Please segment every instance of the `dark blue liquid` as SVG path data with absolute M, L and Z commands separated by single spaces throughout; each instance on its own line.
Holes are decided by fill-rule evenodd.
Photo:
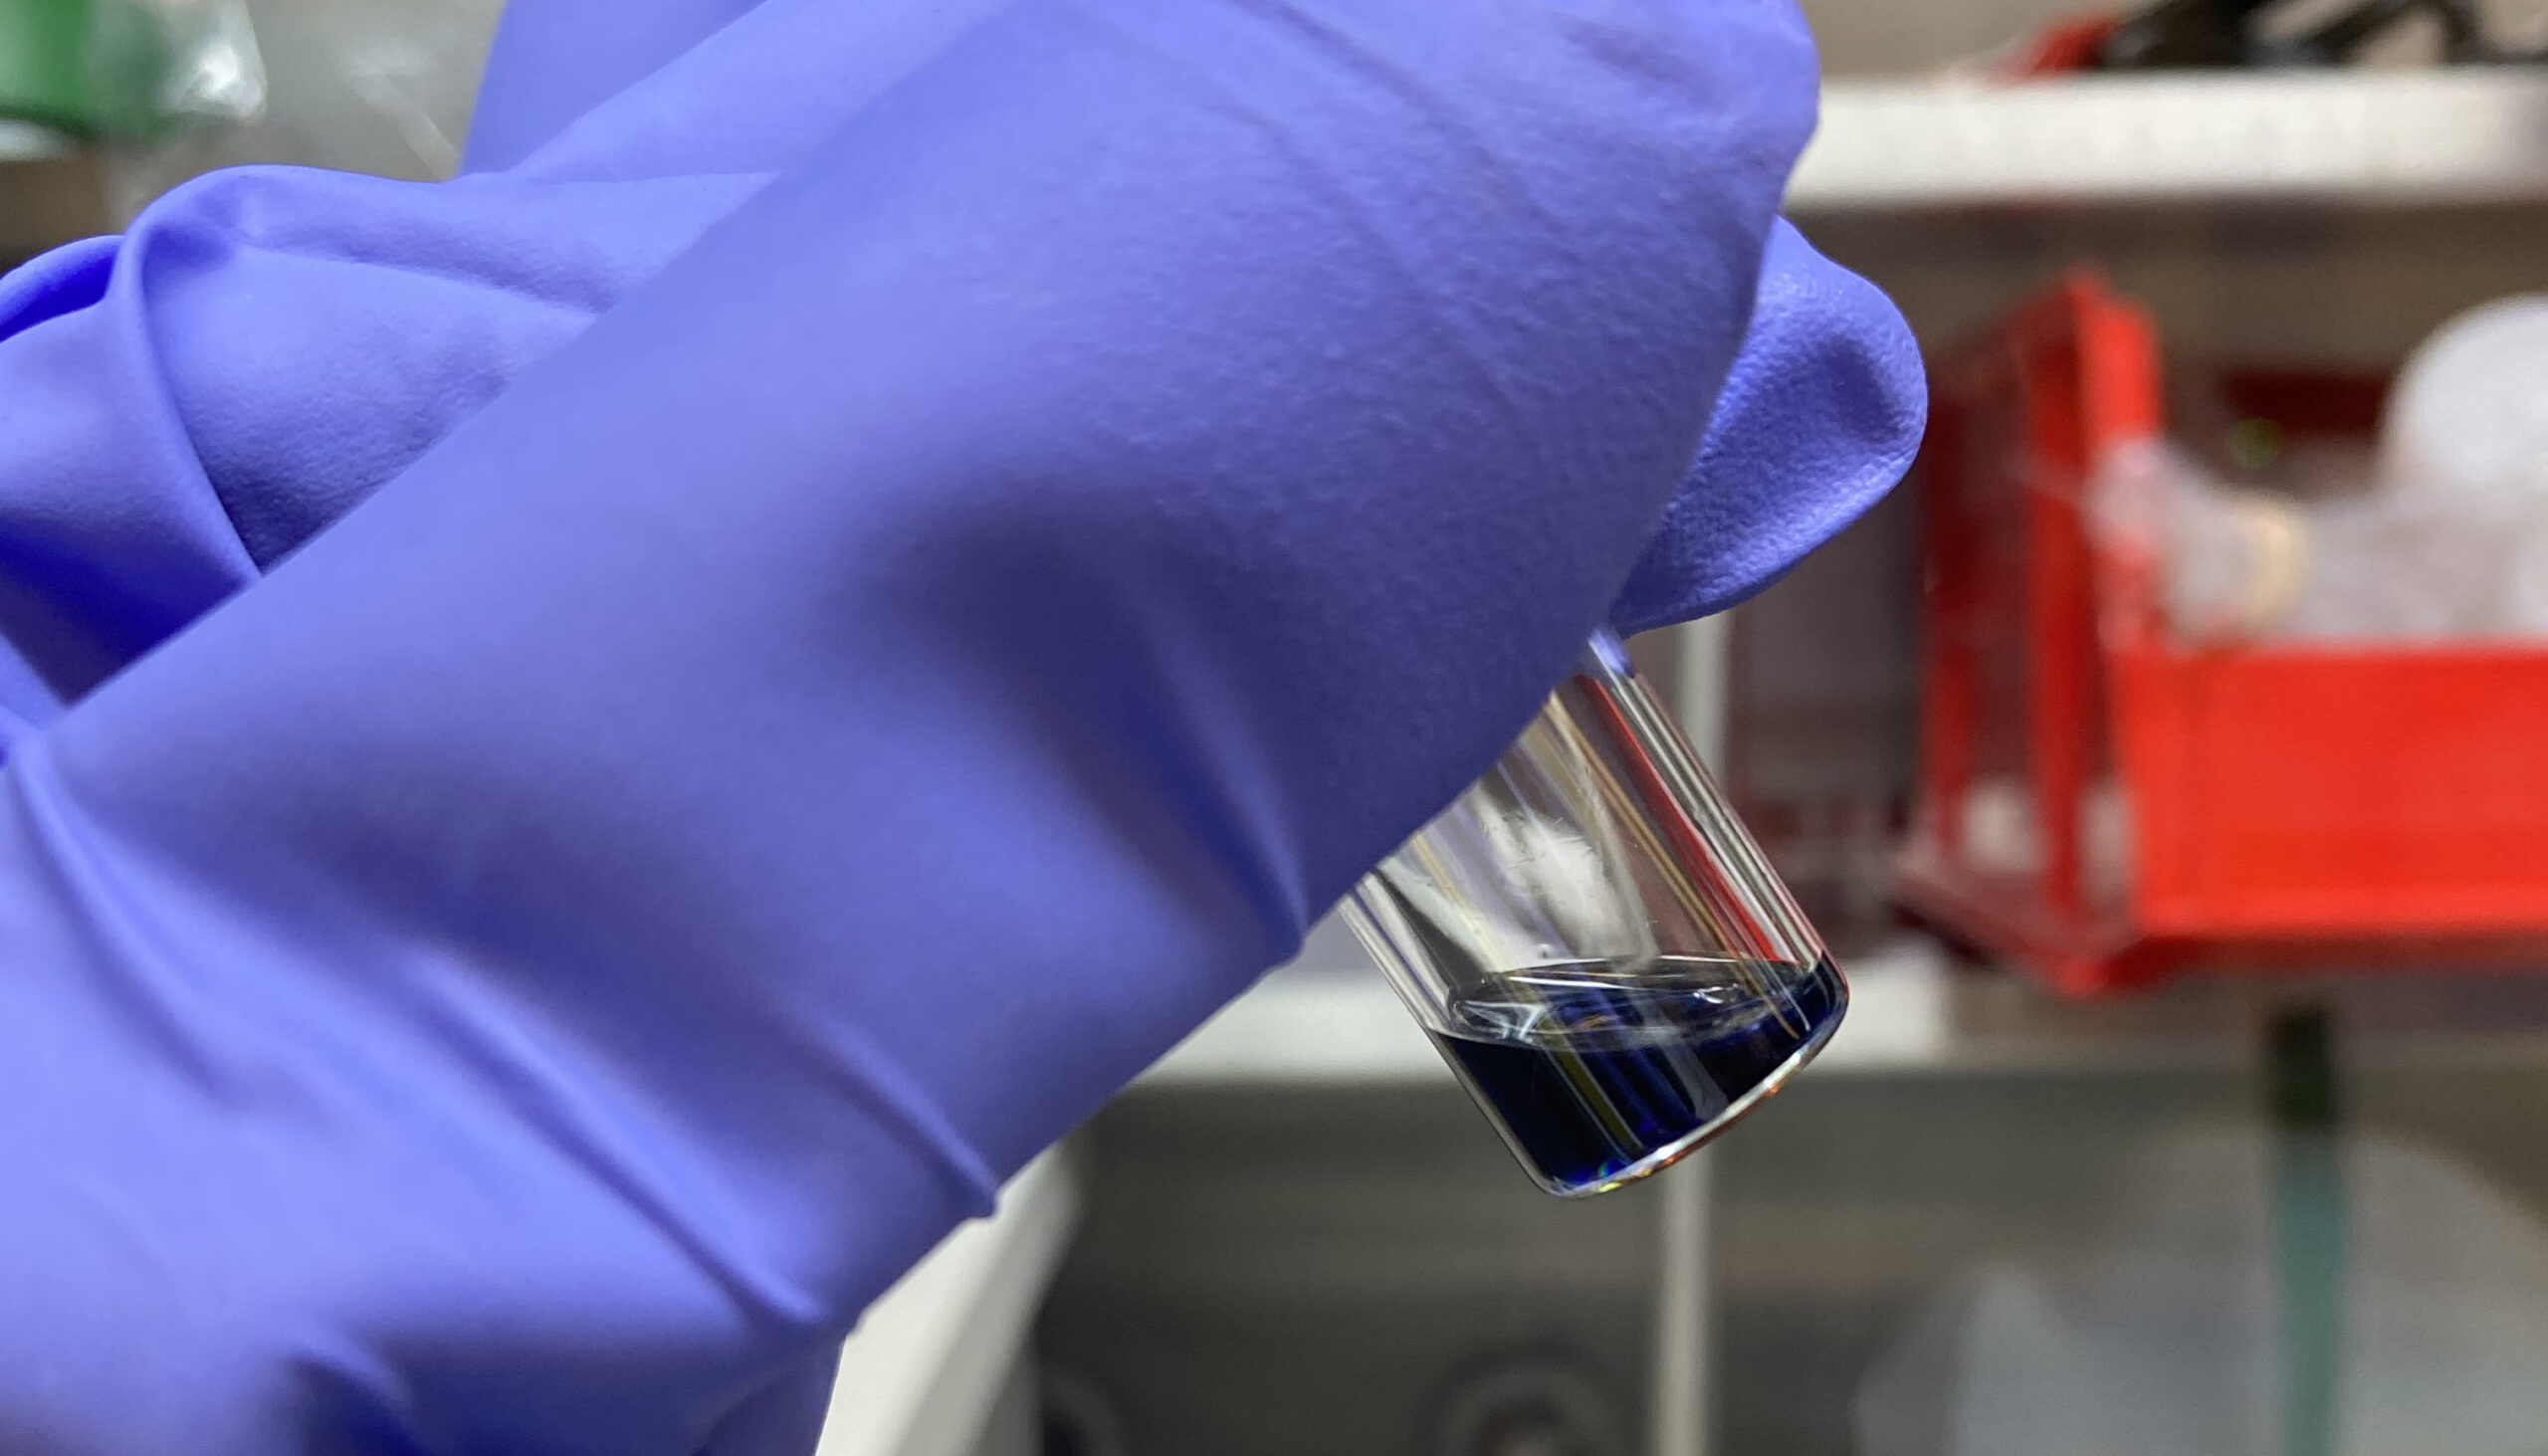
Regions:
M 1728 984 L 1722 970 L 1700 979 L 1665 972 L 1649 981 L 1559 972 L 1527 981 L 1495 1002 L 1456 1007 L 1468 1034 L 1433 1036 L 1522 1160 L 1547 1189 L 1563 1193 L 1593 1191 L 1613 1184 L 1644 1160 L 1703 1131 L 1831 1029 L 1845 1006 L 1845 985 L 1827 959 L 1804 971 L 1785 966 L 1756 969 L 1753 984 L 1777 987 L 1768 998 Z

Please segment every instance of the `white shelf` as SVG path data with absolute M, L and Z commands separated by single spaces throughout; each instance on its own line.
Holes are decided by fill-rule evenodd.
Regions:
M 1371 964 L 1340 943 L 1331 925 L 1322 927 L 1302 960 L 1273 973 L 1155 1066 L 1140 1084 L 1148 1090 L 1223 1086 L 1449 1086 L 1451 1079 L 1441 1059 Z M 1943 956 L 1925 941 L 1909 939 L 1880 953 L 1848 962 L 1853 1008 L 1815 1066 L 1816 1073 L 1934 1067 L 1953 1060 L 1958 1052 L 1950 1033 L 1947 968 Z
M 1351 969 L 1297 966 L 1277 970 L 1206 1024 L 1144 1075 L 1137 1087 L 1151 1089 L 1232 1086 L 1380 1086 L 1450 1084 L 1446 1067 L 1374 967 Z
M 1834 82 L 1824 92 L 1821 126 L 1793 179 L 1787 207 L 1798 214 L 1917 208 L 1985 208 L 2161 201 L 2310 202 L 2367 205 L 2503 203 L 2548 200 L 2548 71 L 2491 69 L 2107 77 L 1996 85 L 1968 81 Z
M 2548 975 L 2420 975 L 2403 966 L 2393 973 L 2182 978 L 2141 993 L 2084 1002 L 2059 999 L 2021 971 L 1959 969 L 1933 940 L 1908 936 L 1871 953 L 1843 958 L 1853 1000 L 1840 1030 L 1806 1075 L 1813 1077 L 2218 1069 L 2252 1065 L 2265 1020 L 2277 1008 L 2306 1003 L 2332 1007 L 2357 1062 L 2413 1066 L 2446 1064 L 2548 1066 Z M 1138 1085 L 1145 1089 L 1450 1086 L 1449 1072 L 1374 968 L 1331 923 L 1319 928 L 1301 960 L 1273 973 L 1165 1058 Z

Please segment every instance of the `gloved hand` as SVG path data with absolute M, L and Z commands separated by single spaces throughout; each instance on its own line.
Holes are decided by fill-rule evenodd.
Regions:
M 15 744 L 0 789 L 0 1161 L 17 1175 L 0 1215 L 0 1446 L 50 1451 L 783 1449 L 803 1432 L 759 1422 L 881 1285 L 997 1182 L 1295 942 L 1307 919 L 1495 756 L 1630 574 L 1742 338 L 1776 195 L 1810 108 L 1809 55 L 1782 6 L 1502 0 L 1457 17 L 1415 0 L 1294 7 L 1020 0 L 857 111 L 575 341 L 533 366 L 284 566 Z M 77 325 L 161 323 L 150 283 L 250 265 L 221 232 L 143 231 L 110 270 L 93 248 L 14 283 L 0 436 L 10 493 L 60 466 L 53 538 L 13 529 L 9 596 L 75 603 L 102 579 L 178 623 L 190 583 L 254 571 L 254 553 L 188 558 L 229 499 L 106 522 L 43 413 L 22 408 L 38 348 L 114 400 L 171 377 L 172 336 Z M 88 485 L 138 488 L 192 468 L 178 405 Z M 382 195 L 377 225 L 330 254 L 358 273 L 416 223 Z M 86 574 L 138 541 L 204 572 Z M 251 237 L 291 211 L 251 186 L 228 216 Z
M 435 188 L 288 168 L 242 168 L 198 180 L 151 208 L 122 243 L 80 244 L 0 284 L 0 538 L 17 541 L 21 591 L 0 594 L 0 634 L 28 668 L 0 660 L 0 735 L 41 721 L 304 542 L 654 272 L 784 165 L 1005 0 L 841 7 L 829 0 L 767 0 L 728 26 L 741 0 L 669 0 L 601 25 L 585 0 L 517 0 L 497 41 L 472 151 L 538 153 L 510 173 Z M 1899 474 L 1919 428 L 1919 372 L 1906 331 L 1880 295 L 1821 260 L 1783 224 L 1766 260 L 1762 308 L 1700 456 L 1615 616 L 1627 631 L 1703 614 L 1749 594 L 1861 511 Z M 545 134 L 564 99 L 595 96 L 628 87 L 561 136 Z M 649 76 L 655 58 L 696 37 L 692 50 Z

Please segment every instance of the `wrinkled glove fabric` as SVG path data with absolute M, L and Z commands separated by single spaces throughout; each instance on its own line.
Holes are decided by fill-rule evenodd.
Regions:
M 1917 429 L 1915 366 L 1883 302 L 1774 228 L 1774 206 L 1812 115 L 1811 51 L 1794 11 L 1773 3 L 1095 0 L 842 18 L 835 6 L 776 1 L 620 56 L 583 84 L 611 98 L 571 122 L 527 105 L 486 142 L 499 169 L 430 187 L 267 169 L 212 175 L 161 200 L 124 238 L 63 250 L 0 285 L 0 1449 L 74 1453 L 802 1452 L 826 1354 L 869 1299 L 1011 1172 L 1296 944 L 1308 922 L 1496 755 L 1598 619 L 1664 620 L 1756 587 L 1883 489 Z

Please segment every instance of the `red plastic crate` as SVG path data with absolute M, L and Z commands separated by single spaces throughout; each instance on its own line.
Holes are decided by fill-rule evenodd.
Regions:
M 2065 992 L 2100 992 L 2194 963 L 2251 968 L 2548 962 L 2548 651 L 2495 643 L 2437 647 L 2196 646 L 2171 639 L 2157 605 L 2150 562 L 2093 540 L 2082 519 L 2086 472 L 2104 445 L 2159 432 L 2164 398 L 2157 338 L 2147 315 L 2086 275 L 2074 276 L 1932 367 L 1933 420 L 1924 451 L 1923 740 L 1917 808 L 1896 881 L 1901 901 L 1964 940 L 2034 967 Z M 2250 374 L 2238 402 L 2298 430 L 2371 427 L 2378 391 L 2362 381 Z

